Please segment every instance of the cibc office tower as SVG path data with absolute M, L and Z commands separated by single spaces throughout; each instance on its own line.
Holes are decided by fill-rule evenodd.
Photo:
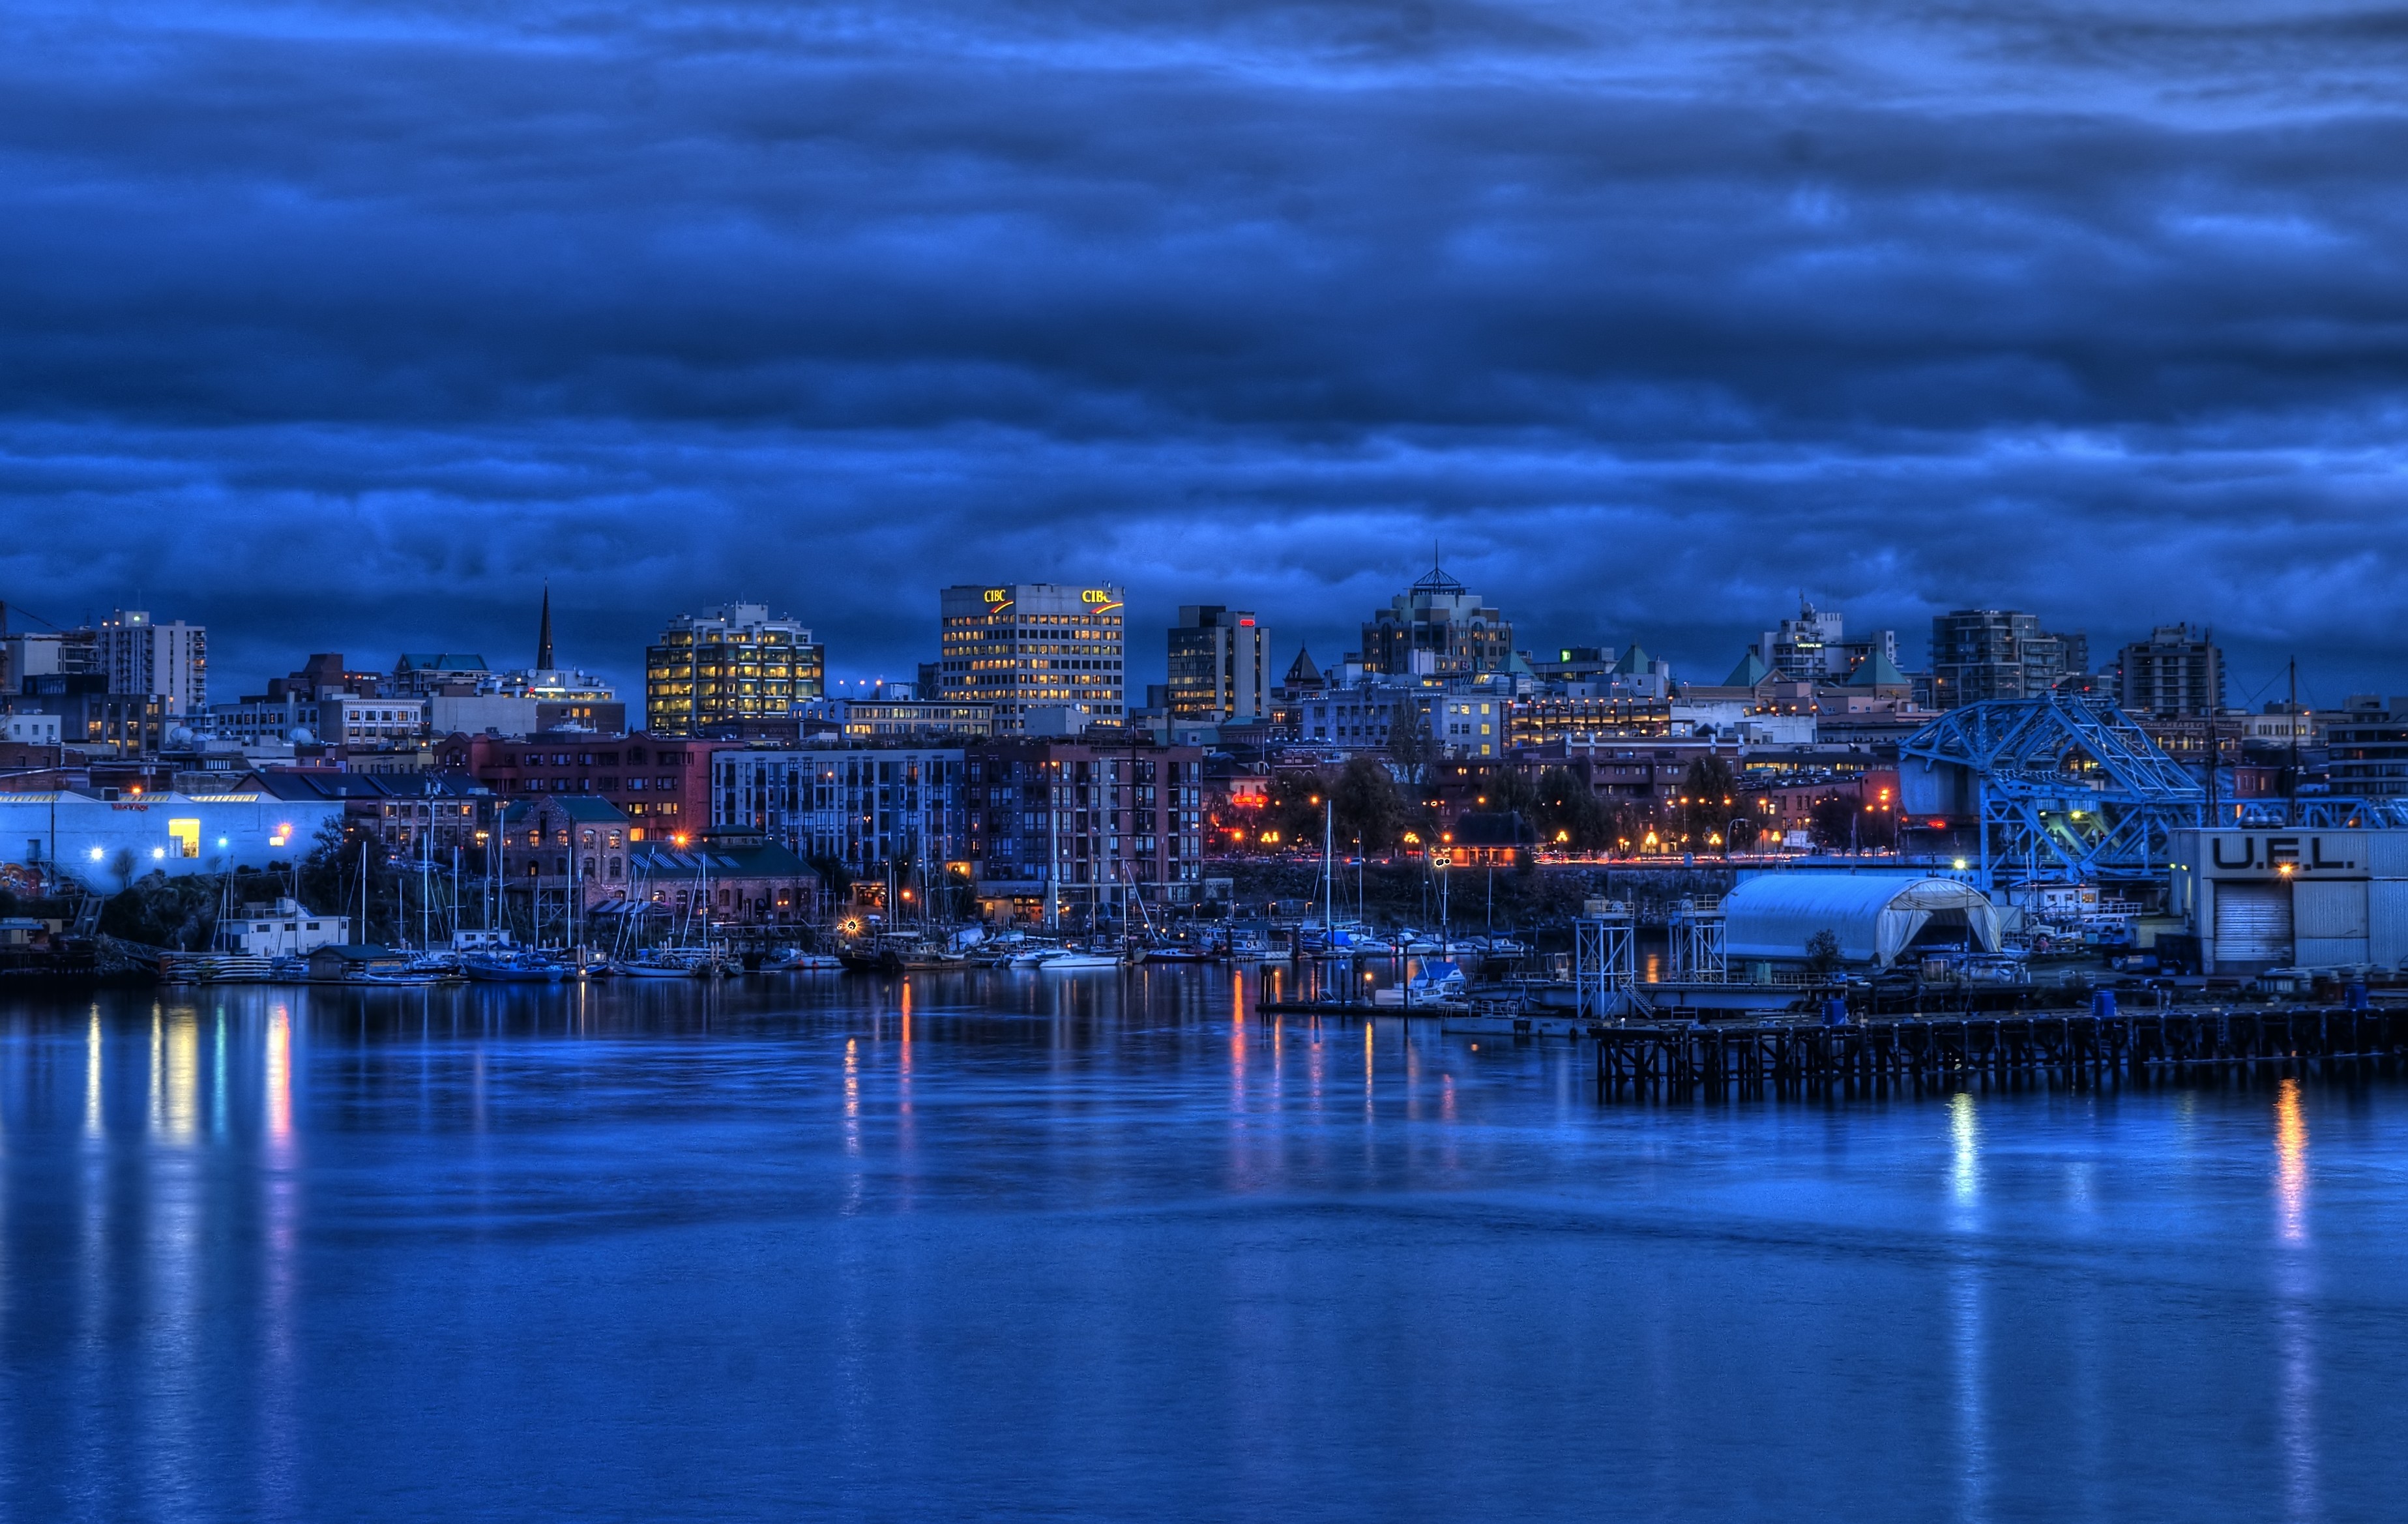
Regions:
M 1123 588 L 1108 584 L 956 584 L 941 593 L 940 690 L 944 700 L 992 704 L 996 735 L 1027 734 L 1033 712 L 1054 712 L 1072 732 L 1091 723 L 1121 723 L 1125 717 Z

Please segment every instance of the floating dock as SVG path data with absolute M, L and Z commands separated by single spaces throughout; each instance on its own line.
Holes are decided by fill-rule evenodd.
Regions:
M 1793 1022 L 1590 1027 L 1601 1090 L 1746 1095 L 1842 1091 L 1860 1094 L 2049 1081 L 2075 1086 L 2214 1071 L 2384 1069 L 2408 1056 L 2408 1011 L 2278 1007 L 2188 1011 L 2160 1010 L 2110 1015 L 2020 1014 L 1873 1021 L 1839 1027 Z

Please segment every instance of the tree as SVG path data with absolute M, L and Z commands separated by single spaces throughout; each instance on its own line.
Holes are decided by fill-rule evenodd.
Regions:
M 1279 848 L 1320 844 L 1324 831 L 1324 799 L 1329 797 L 1330 781 L 1314 771 L 1284 771 L 1274 774 L 1268 791 L 1268 803 L 1262 812 L 1259 828 L 1277 832 Z
M 1738 784 L 1729 766 L 1721 756 L 1712 755 L 1698 758 L 1689 766 L 1681 787 L 1682 808 L 1681 827 L 1690 836 L 1692 847 L 1707 844 L 1709 837 L 1724 837 L 1736 804 Z
M 172 880 L 155 870 L 103 902 L 98 927 L 102 933 L 151 946 L 198 950 L 208 945 L 213 930 L 220 881 L 212 876 L 194 876 Z
M 1841 967 L 1842 957 L 1839 942 L 1834 932 L 1826 927 L 1813 933 L 1805 943 L 1808 968 L 1816 977 L 1828 977 Z
M 823 882 L 825 900 L 831 905 L 842 902 L 857 879 L 841 856 L 831 853 L 813 854 L 808 860 L 812 868 L 819 873 Z
M 1529 812 L 1541 843 L 1581 852 L 1592 852 L 1611 847 L 1618 836 L 1613 812 L 1599 801 L 1586 783 L 1567 767 L 1551 767 L 1538 778 Z
M 1403 829 L 1408 811 L 1404 800 L 1388 768 L 1368 757 L 1351 759 L 1331 786 L 1336 805 L 1336 831 L 1344 841 L 1360 842 L 1365 853 L 1387 851 L 1396 844 Z
M 1898 844 L 1898 818 L 1891 811 L 1882 808 L 1868 808 L 1860 805 L 1856 811 L 1857 841 L 1864 849 L 1878 851 L 1894 851 Z
M 1389 755 L 1407 784 L 1417 788 L 1426 784 L 1438 751 L 1426 713 L 1420 704 L 1410 698 L 1399 700 L 1394 708 L 1389 727 Z
M 395 875 L 386 846 L 364 829 L 331 821 L 321 829 L 300 869 L 300 899 L 311 910 L 326 914 L 359 915 L 364 843 L 367 878 L 367 902 L 366 921 L 354 927 L 354 940 L 364 942 L 378 941 L 377 932 L 393 933 Z
M 1848 798 L 1834 796 L 1816 800 L 1810 810 L 1810 826 L 1817 844 L 1829 851 L 1846 850 L 1860 843 L 1854 833 L 1857 825 L 1857 808 L 1854 800 Z

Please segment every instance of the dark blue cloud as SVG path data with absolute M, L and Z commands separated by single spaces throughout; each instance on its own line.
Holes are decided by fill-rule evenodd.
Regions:
M 1529 645 L 1641 639 L 1712 677 L 1803 588 L 1921 643 L 1933 611 L 1974 601 L 2029 607 L 2106 650 L 2160 620 L 2214 620 L 2247 688 L 2296 650 L 2319 694 L 2407 685 L 2390 594 L 2408 556 L 2399 453 L 2408 329 L 2399 164 L 2408 26 L 2377 8 L 2087 7 L 1386 5 L 195 7 L 119 14 L 24 7 L 0 79 L 0 591 L 53 618 L 134 597 L 208 620 L 236 686 L 320 648 L 477 647 L 522 660 L 537 582 L 553 579 L 567 655 L 627 678 L 662 616 L 743 592 L 812 619 L 845 673 L 902 672 L 929 647 L 939 583 L 1011 575 L 1123 579 L 1141 624 L 1184 600 L 1248 603 L 1326 656 L 1442 541 L 1451 568 L 1509 608 Z

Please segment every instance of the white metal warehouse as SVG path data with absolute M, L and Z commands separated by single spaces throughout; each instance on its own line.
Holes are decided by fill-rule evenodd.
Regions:
M 1801 960 L 1816 933 L 1828 930 L 1835 937 L 1843 960 L 1886 967 L 1918 941 L 1967 942 L 1989 953 L 2000 946 L 2000 919 L 1993 904 L 1974 885 L 1950 878 L 1893 873 L 1775 872 L 1743 879 L 1723 901 L 1726 952 L 1729 960 Z

